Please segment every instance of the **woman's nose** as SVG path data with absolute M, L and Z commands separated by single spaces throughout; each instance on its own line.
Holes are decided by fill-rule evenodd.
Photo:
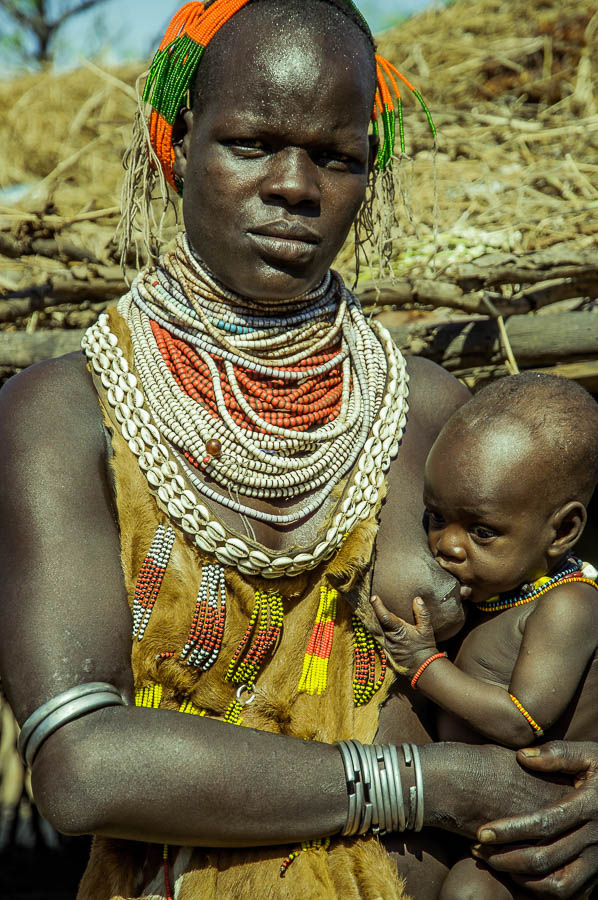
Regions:
M 262 199 L 269 201 L 282 202 L 286 206 L 294 207 L 301 206 L 316 208 L 320 201 L 320 190 L 318 180 L 318 167 L 304 149 L 288 147 L 277 152 L 272 160 L 270 170 L 263 182 L 262 189 Z
M 466 552 L 463 537 L 463 533 L 462 529 L 454 525 L 448 525 L 439 534 L 436 542 L 435 555 L 451 561 L 460 562 L 465 561 L 466 557 Z

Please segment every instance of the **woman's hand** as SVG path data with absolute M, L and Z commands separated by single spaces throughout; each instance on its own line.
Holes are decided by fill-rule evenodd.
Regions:
M 411 677 L 428 658 L 438 652 L 435 641 L 430 615 L 422 598 L 417 596 L 413 602 L 414 625 L 410 624 L 387 609 L 380 598 L 374 594 L 371 599 L 372 606 L 384 633 L 385 643 L 385 649 L 401 672 Z
M 568 898 L 580 897 L 598 882 L 598 744 L 589 742 L 571 742 L 555 741 L 542 746 L 518 751 L 517 758 L 520 763 L 539 773 L 565 772 L 574 775 L 573 789 L 556 802 L 535 812 L 496 820 L 483 825 L 478 831 L 479 844 L 474 847 L 473 854 L 498 871 L 509 873 L 515 881 L 532 893 L 541 897 Z

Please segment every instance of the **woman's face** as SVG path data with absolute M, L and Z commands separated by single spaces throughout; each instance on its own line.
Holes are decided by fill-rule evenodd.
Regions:
M 372 75 L 362 42 L 354 39 L 338 50 L 323 49 L 314 38 L 299 37 L 291 46 L 279 36 L 258 37 L 247 30 L 236 38 L 234 59 L 215 63 L 223 74 L 219 87 L 202 102 L 198 114 L 186 113 L 188 132 L 177 162 L 184 181 L 184 221 L 192 246 L 211 271 L 229 288 L 248 297 L 290 299 L 316 286 L 323 277 L 343 243 L 365 195 L 370 157 L 370 142 L 367 134 L 372 104 Z

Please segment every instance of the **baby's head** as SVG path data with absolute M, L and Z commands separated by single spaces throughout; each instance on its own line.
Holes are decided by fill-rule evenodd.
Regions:
M 577 383 L 555 376 L 527 373 L 502 379 L 479 392 L 448 420 L 434 444 L 426 462 L 424 492 L 430 549 L 440 565 L 461 581 L 463 597 L 477 603 L 546 574 L 573 548 L 585 526 L 587 504 L 598 481 L 598 403 Z

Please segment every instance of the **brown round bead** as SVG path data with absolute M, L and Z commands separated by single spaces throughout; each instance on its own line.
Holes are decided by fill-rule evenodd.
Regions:
M 218 458 L 220 456 L 222 449 L 221 442 L 217 439 L 210 439 L 206 442 L 205 446 L 207 453 L 214 457 Z

